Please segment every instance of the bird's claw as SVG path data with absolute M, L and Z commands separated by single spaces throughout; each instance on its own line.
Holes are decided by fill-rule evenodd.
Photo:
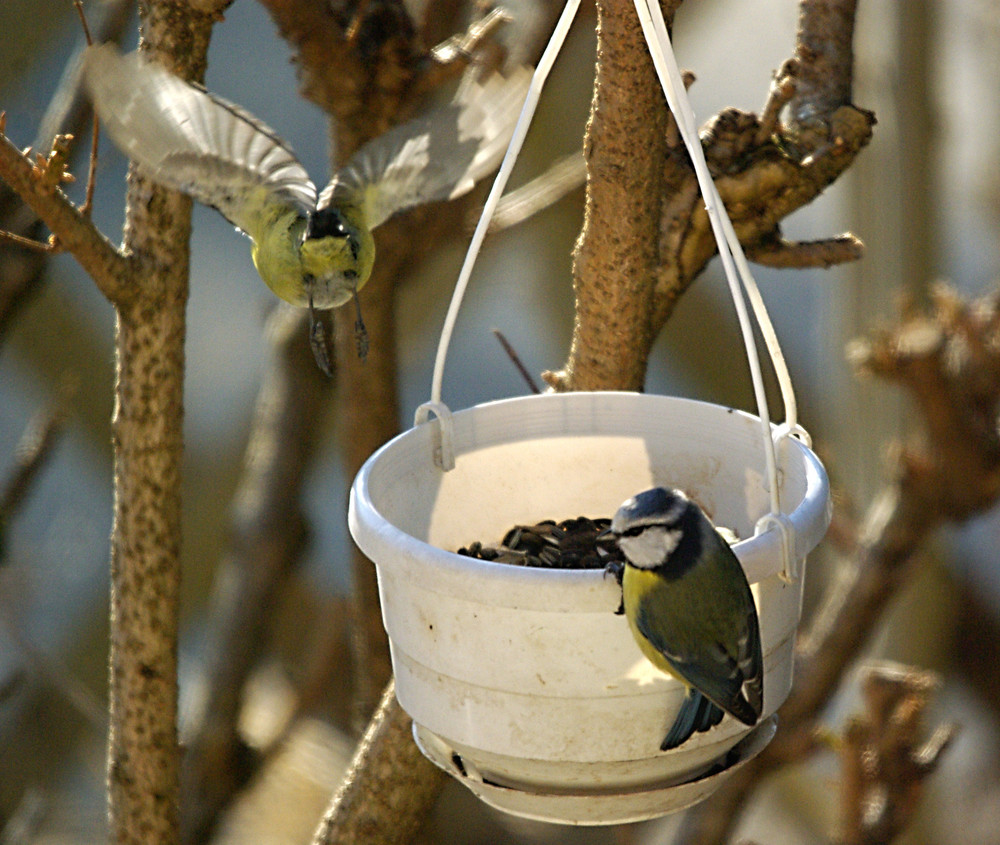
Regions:
M 355 323 L 355 337 L 357 348 L 358 357 L 363 361 L 365 360 L 369 349 L 369 336 L 367 330 L 363 321 L 359 319 Z
M 317 365 L 322 372 L 329 378 L 333 378 L 333 371 L 326 330 L 323 321 L 316 312 L 310 295 L 308 308 L 309 320 L 309 339 L 312 352 Z
M 363 361 L 365 360 L 369 349 L 369 336 L 362 315 L 360 302 L 356 287 L 353 292 L 353 299 L 356 311 L 355 330 L 355 338 L 357 347 L 358 357 Z
M 621 586 L 623 581 L 624 563 L 617 560 L 613 560 L 607 564 L 604 570 L 604 577 L 611 575 L 614 577 L 618 585 Z M 616 615 L 624 615 L 624 604 L 622 599 L 617 610 L 615 612 Z

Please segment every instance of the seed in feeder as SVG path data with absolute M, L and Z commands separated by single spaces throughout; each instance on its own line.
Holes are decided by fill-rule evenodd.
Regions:
M 547 519 L 532 525 L 515 525 L 505 533 L 498 546 L 487 546 L 478 541 L 459 549 L 458 553 L 467 556 L 509 564 L 559 569 L 604 569 L 608 564 L 624 560 L 612 537 L 597 538 L 610 524 L 610 519 L 602 517 L 595 519 L 582 516 L 557 523 L 554 519 Z

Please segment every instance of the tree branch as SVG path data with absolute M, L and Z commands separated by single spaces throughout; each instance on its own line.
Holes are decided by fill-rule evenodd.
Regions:
M 842 771 L 842 845 L 879 845 L 891 842 L 904 832 L 918 809 L 925 781 L 935 770 L 942 754 L 957 733 L 955 724 L 942 724 L 925 740 L 924 721 L 931 697 L 940 684 L 935 675 L 892 664 L 879 664 L 868 669 L 861 684 L 867 712 L 848 721 L 841 749 Z
M 544 376 L 554 389 L 642 388 L 648 351 L 684 293 L 718 250 L 689 159 L 669 120 L 652 140 L 623 121 L 631 108 L 644 108 L 643 114 L 664 115 L 663 100 L 656 78 L 640 63 L 625 72 L 643 75 L 644 97 L 617 76 L 603 77 L 599 61 L 597 89 L 589 129 L 588 209 L 575 263 L 577 302 L 573 341 L 564 369 Z M 798 49 L 796 59 L 786 61 L 770 88 L 762 117 L 728 108 L 705 124 L 700 139 L 723 202 L 747 254 L 783 266 L 822 266 L 859 257 L 861 244 L 851 235 L 793 249 L 781 236 L 780 223 L 785 217 L 813 200 L 848 168 L 871 137 L 874 115 L 849 104 L 852 16 L 845 17 L 849 4 L 804 2 L 800 35 L 812 46 Z M 621 90 L 629 93 L 615 107 L 616 123 L 609 123 L 600 108 L 602 97 L 614 98 Z M 621 204 L 624 196 L 650 217 L 642 226 L 633 225 Z M 656 283 L 650 300 L 640 269 L 651 260 Z M 824 32 L 847 54 L 837 59 L 835 49 L 817 50 Z M 822 74 L 847 67 L 847 82 L 828 79 Z M 639 162 L 656 163 L 656 176 L 644 176 Z M 785 105 L 791 105 L 792 121 L 783 125 L 778 117 Z M 614 42 L 621 51 L 631 44 L 627 36 L 617 32 Z M 641 34 L 634 45 L 636 57 L 646 57 Z M 617 14 L 630 21 L 635 15 L 626 3 Z M 650 259 L 646 252 L 654 238 L 657 253 Z M 659 221 L 652 235 L 648 228 L 649 220 Z M 815 112 L 816 104 L 828 105 L 829 111 Z M 840 24 L 832 34 L 828 18 Z M 819 72 L 809 62 L 824 62 Z M 656 202 L 646 193 L 655 189 Z
M 297 503 L 302 476 L 298 449 L 274 447 L 259 479 L 248 475 L 244 483 L 266 488 L 263 510 L 287 515 L 261 535 L 249 528 L 257 519 L 250 513 L 239 521 L 230 560 L 243 562 L 222 572 L 227 597 L 213 608 L 216 625 L 227 632 L 210 653 L 208 715 L 185 760 L 185 783 L 189 793 L 199 795 L 185 810 L 185 840 L 196 839 L 211 827 L 219 810 L 260 762 L 244 746 L 236 730 L 242 686 L 267 634 L 260 624 L 264 600 L 287 573 L 295 547 L 284 532 L 303 529 Z M 385 129 L 390 103 L 400 117 L 430 78 L 440 81 L 443 67 L 403 45 L 409 29 L 399 20 L 395 2 L 362 5 L 358 20 L 339 19 L 334 9 L 288 0 L 266 0 L 265 4 L 297 52 L 303 86 L 309 97 L 340 118 L 332 122 L 339 161 L 347 157 L 356 145 Z M 353 340 L 353 308 L 335 312 L 338 416 L 345 457 L 345 472 L 350 478 L 373 451 L 398 431 L 395 345 L 395 284 L 413 264 L 459 228 L 467 204 L 459 203 L 414 210 L 403 219 L 386 222 L 376 233 L 378 256 L 372 277 L 360 295 L 372 342 L 367 361 L 358 361 Z M 378 604 L 375 571 L 370 561 L 355 552 L 352 618 L 356 720 L 363 725 L 377 705 L 390 674 L 389 653 Z M 292 385 L 278 397 L 265 398 L 266 384 L 259 402 L 283 420 L 267 437 L 304 445 L 309 438 L 284 429 L 288 420 L 314 420 L 318 413 L 310 391 Z M 394 733 L 391 743 L 378 745 L 377 755 L 409 754 L 413 744 L 408 731 Z M 409 766 L 414 779 L 440 785 L 435 767 L 417 755 Z M 459 51 L 449 61 L 453 73 L 467 61 Z M 477 44 L 483 33 L 478 29 L 462 45 Z M 236 775 L 224 771 L 227 762 L 238 766 Z M 362 801 L 349 804 L 351 814 L 362 809 Z M 346 675 L 342 661 L 329 671 Z M 367 11 L 377 16 L 374 22 L 365 17 Z M 425 812 L 430 800 L 418 802 Z M 388 8 L 389 19 L 378 17 Z M 349 817 L 336 824 L 353 824 Z
M 126 303 L 135 293 L 135 287 L 131 282 L 132 268 L 129 261 L 111 244 L 88 218 L 84 217 L 60 189 L 45 179 L 45 171 L 12 144 L 0 129 L 0 176 L 40 218 L 58 240 L 61 246 L 73 254 L 106 297 L 113 303 Z
M 800 269 L 818 267 L 826 268 L 839 264 L 858 260 L 864 255 L 864 246 L 858 238 L 849 232 L 834 237 L 815 241 L 799 242 L 788 241 L 778 235 L 772 240 L 761 240 L 746 250 L 747 258 L 761 265 L 781 269 L 795 268 Z
M 116 410 L 113 420 L 115 507 L 111 542 L 110 733 L 108 756 L 109 827 L 112 841 L 119 843 L 176 843 L 179 838 L 179 751 L 177 743 L 177 650 L 179 609 L 185 312 L 188 291 L 190 199 L 155 186 L 133 170 L 129 176 L 124 246 L 137 272 L 129 279 L 134 292 L 116 301 Z M 202 80 L 212 26 L 224 6 L 217 2 L 211 11 L 198 12 L 169 1 L 141 4 L 142 46 L 182 78 Z
M 661 216 L 664 188 L 663 160 L 667 155 L 667 111 L 635 10 L 630 3 L 597 2 L 597 63 L 594 94 L 583 150 L 587 163 L 587 184 L 583 227 L 575 250 L 573 270 L 576 311 L 573 339 L 563 372 L 545 374 L 546 382 L 562 390 L 639 389 L 643 386 L 649 349 L 655 336 L 650 320 L 656 278 L 658 225 Z M 669 23 L 679 2 L 673 2 L 664 10 Z
M 390 682 L 385 691 L 381 703 L 357 751 L 342 785 L 321 823 L 312 845 L 337 845 L 341 843 L 365 843 L 369 845 L 405 845 L 412 842 L 426 816 L 426 807 L 435 800 L 447 776 L 423 757 L 412 739 L 412 722 L 395 700 L 394 684 Z
M 80 92 L 81 56 L 79 50 L 68 62 L 61 79 L 36 132 L 34 148 L 49 148 L 60 131 L 76 136 L 82 131 L 91 113 L 89 104 Z M 0 237 L 0 261 L 4 265 L 0 277 L 0 345 L 18 309 L 37 288 L 46 262 L 46 251 L 30 250 L 3 243 Z M 0 230 L 25 237 L 34 243 L 41 236 L 42 224 L 7 184 L 0 186 Z M 93 29 L 99 41 L 119 38 L 130 17 L 133 4 L 128 0 L 115 0 L 102 6 L 102 13 Z
M 823 132 L 839 108 L 851 104 L 853 79 L 853 51 L 852 47 L 857 0 L 801 0 L 796 53 L 798 64 L 796 91 L 790 102 L 793 123 L 803 130 L 811 129 Z M 807 142 L 807 146 L 814 146 L 816 142 Z

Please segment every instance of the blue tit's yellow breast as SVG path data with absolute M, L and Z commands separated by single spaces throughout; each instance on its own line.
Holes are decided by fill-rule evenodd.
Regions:
M 655 609 L 658 595 L 666 599 L 664 591 L 669 589 L 660 575 L 653 571 L 626 565 L 623 575 L 623 607 L 633 636 L 645 657 L 659 669 L 677 679 L 682 680 L 673 670 L 666 659 L 637 627 L 636 621 L 638 617 L 640 605 L 645 601 L 647 614 L 651 603 Z M 669 612 L 669 604 L 663 600 L 663 612 Z
M 293 211 L 261 221 L 251 234 L 253 239 L 252 256 L 255 267 L 263 280 L 279 298 L 296 305 L 303 305 L 303 270 L 299 250 L 299 244 L 306 220 Z

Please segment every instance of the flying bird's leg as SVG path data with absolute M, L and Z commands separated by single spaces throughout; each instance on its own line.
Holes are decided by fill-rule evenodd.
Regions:
M 312 294 L 310 290 L 308 307 L 309 323 L 309 334 L 310 344 L 317 366 L 326 376 L 332 378 L 333 373 L 324 323 L 314 307 Z
M 353 299 L 356 310 L 355 333 L 358 355 L 361 360 L 365 360 L 369 349 L 369 336 L 364 322 L 362 317 L 360 301 L 358 296 L 357 287 L 353 288 Z

